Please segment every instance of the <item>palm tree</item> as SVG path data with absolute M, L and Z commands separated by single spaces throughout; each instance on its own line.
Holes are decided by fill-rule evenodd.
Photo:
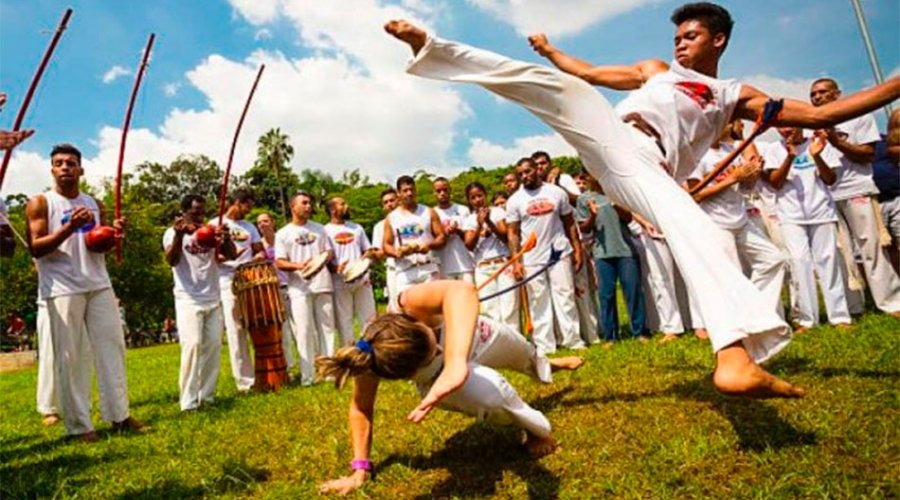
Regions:
M 258 151 L 257 166 L 263 166 L 273 170 L 278 183 L 280 203 L 285 220 L 289 220 L 284 191 L 280 172 L 281 168 L 289 164 L 294 154 L 294 150 L 289 142 L 289 137 L 281 132 L 279 128 L 274 128 L 267 131 L 264 135 L 259 138 L 258 145 Z

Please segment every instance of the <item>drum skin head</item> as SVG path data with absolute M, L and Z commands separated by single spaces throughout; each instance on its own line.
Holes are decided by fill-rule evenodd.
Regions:
M 306 280 L 311 279 L 319 273 L 326 264 L 329 258 L 329 254 L 326 252 L 317 255 L 310 260 L 306 268 L 300 272 L 300 277 Z

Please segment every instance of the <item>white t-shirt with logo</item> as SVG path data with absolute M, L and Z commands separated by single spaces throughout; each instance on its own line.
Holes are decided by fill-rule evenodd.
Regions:
M 253 257 L 253 252 L 252 248 L 253 244 L 261 243 L 262 240 L 257 228 L 251 223 L 245 220 L 237 220 L 227 217 L 223 217 L 222 222 L 228 229 L 232 240 L 234 243 L 238 256 L 233 260 L 222 262 L 219 266 L 220 286 L 221 290 L 226 288 L 230 290 L 232 277 L 237 267 L 244 263 L 249 262 Z M 208 223 L 214 227 L 218 227 L 218 219 L 216 218 Z
M 293 263 L 302 263 L 322 253 L 333 249 L 324 226 L 314 221 L 307 221 L 304 225 L 299 225 L 292 222 L 286 225 L 276 232 L 275 239 L 275 253 L 276 259 L 283 259 Z M 311 294 L 329 292 L 333 290 L 332 276 L 328 269 L 323 269 L 310 279 L 306 280 L 301 277 L 299 272 L 289 272 L 288 285 L 288 295 L 293 296 L 303 296 Z
M 797 147 L 797 155 L 794 159 L 782 189 L 776 191 L 776 208 L 780 222 L 800 225 L 833 222 L 837 220 L 835 206 L 830 190 L 818 175 L 814 159 L 807 153 L 811 141 L 806 140 Z M 770 145 L 762 150 L 766 170 L 777 170 L 787 157 L 787 151 L 782 141 Z M 820 156 L 829 167 L 837 169 L 840 165 L 840 158 L 835 149 L 827 144 Z
M 374 225 L 372 235 L 371 246 L 383 250 L 384 246 L 384 228 L 386 219 L 383 219 Z M 395 261 L 393 257 L 385 257 L 385 264 L 388 269 L 393 269 L 395 266 Z
M 334 252 L 335 269 L 342 264 L 352 262 L 361 259 L 363 255 L 371 246 L 362 226 L 354 222 L 348 221 L 343 224 L 337 224 L 329 223 L 324 226 Z M 335 289 L 341 289 L 346 286 L 341 275 L 333 273 L 332 280 Z M 368 282 L 368 276 L 361 279 L 360 283 Z
M 473 251 L 474 261 L 478 263 L 503 257 L 508 257 L 509 253 L 507 245 L 485 224 L 482 228 L 475 247 Z M 501 221 L 505 221 L 506 217 L 506 211 L 498 207 L 490 207 L 489 219 L 496 225 Z M 465 232 L 478 230 L 478 226 L 477 213 L 471 213 L 463 222 L 462 228 Z
M 829 187 L 835 201 L 840 201 L 859 196 L 875 195 L 879 192 L 872 177 L 872 162 L 863 164 L 853 162 L 837 149 L 836 151 L 840 158 L 841 168 L 835 169 L 837 181 Z M 872 114 L 867 114 L 840 124 L 834 127 L 839 134 L 846 134 L 848 142 L 858 145 L 876 142 L 881 139 L 876 122 Z
M 520 242 L 523 246 L 533 232 L 537 237 L 537 243 L 534 249 L 524 254 L 523 264 L 527 266 L 542 266 L 548 262 L 555 241 L 556 248 L 563 251 L 563 258 L 572 252 L 571 244 L 566 236 L 561 217 L 573 214 L 573 207 L 569 204 L 567 192 L 557 186 L 543 182 L 538 189 L 528 189 L 523 185 L 507 201 L 507 223 L 519 223 Z
M 182 239 L 182 251 L 177 265 L 172 267 L 174 282 L 174 295 L 176 300 L 181 300 L 202 306 L 215 305 L 220 301 L 219 272 L 215 257 L 215 247 L 208 248 L 198 244 L 194 234 L 185 234 Z M 170 247 L 174 242 L 176 235 L 175 228 L 169 227 L 163 235 L 162 244 L 164 250 Z
M 680 183 L 684 182 L 710 147 L 720 135 L 724 127 L 731 119 L 740 96 L 741 84 L 734 80 L 717 79 L 684 67 L 676 61 L 671 61 L 669 70 L 653 76 L 639 89 L 631 93 L 614 108 L 619 117 L 631 113 L 637 113 L 658 132 L 666 152 L 666 160 L 675 170 L 675 180 Z M 633 170 L 626 166 L 624 171 L 615 163 L 608 166 L 619 173 L 633 174 Z
M 745 203 L 738 182 L 726 189 L 711 197 L 704 199 L 700 206 L 718 226 L 728 229 L 738 229 L 748 222 Z M 702 158 L 694 171 L 688 178 L 692 179 L 701 180 L 735 149 L 733 145 L 726 143 L 719 143 L 718 149 L 711 148 Z M 728 175 L 728 170 L 741 164 L 739 158 L 727 169 L 718 175 L 709 185 L 713 185 L 724 180 Z
M 38 271 L 38 285 L 39 299 L 48 299 L 60 296 L 78 294 L 110 288 L 111 284 L 106 267 L 105 255 L 87 250 L 85 235 L 100 222 L 99 206 L 94 198 L 83 193 L 72 199 L 67 198 L 53 191 L 49 191 L 43 194 L 47 202 L 48 233 L 54 233 L 67 223 L 75 209 L 82 206 L 90 210 L 94 218 L 94 223 L 83 226 L 75 231 L 53 251 L 35 260 Z
M 435 252 L 440 261 L 441 273 L 447 275 L 473 271 L 472 256 L 466 247 L 462 238 L 450 230 L 454 227 L 461 228 L 465 218 L 471 214 L 468 207 L 453 203 L 445 209 L 439 206 L 433 207 L 440 220 L 446 235 L 447 241 L 445 246 Z
M 427 206 L 418 203 L 415 212 L 410 212 L 401 206 L 393 210 L 388 216 L 394 236 L 394 247 L 398 249 L 404 245 L 411 244 L 417 244 L 424 247 L 433 241 L 431 212 Z M 437 270 L 436 259 L 431 251 L 423 254 L 415 253 L 395 260 L 396 269 L 400 272 L 419 267 L 418 272 L 431 272 Z

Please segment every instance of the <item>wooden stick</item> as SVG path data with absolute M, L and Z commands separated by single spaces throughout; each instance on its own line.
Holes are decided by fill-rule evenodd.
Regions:
M 218 225 L 221 226 L 224 213 L 228 188 L 228 184 L 230 173 L 232 167 L 234 154 L 242 126 L 258 84 L 265 68 L 263 63 L 259 69 L 252 87 L 245 104 L 234 134 L 220 195 L 220 200 L 218 218 Z
M 531 250 L 536 246 L 537 238 L 536 233 L 532 232 L 521 249 L 506 262 L 501 268 L 496 271 L 486 280 L 477 287 L 477 291 L 482 290 L 485 286 L 499 277 L 501 273 L 516 261 L 522 258 L 524 254 Z
M 115 214 L 114 219 L 117 220 L 121 218 L 121 202 L 122 176 L 127 136 L 129 129 L 135 100 L 143 78 L 148 62 L 149 57 L 155 38 L 155 34 L 151 33 L 144 51 L 135 79 L 126 112 L 125 117 L 120 144 L 116 178 L 115 187 Z M 116 260 L 117 264 L 121 264 L 122 260 L 122 245 L 121 230 L 116 227 Z
M 522 303 L 522 312 L 524 320 L 524 332 L 529 335 L 533 335 L 534 329 L 530 312 L 530 307 L 528 303 L 528 296 L 526 288 L 524 286 L 520 288 L 520 299 Z
M 19 131 L 24 120 L 25 114 L 32 99 L 38 84 L 48 64 L 52 54 L 68 24 L 69 20 L 73 13 L 73 9 L 67 8 L 44 55 L 34 76 L 31 81 L 25 97 L 15 119 L 12 131 Z M 5 151 L 0 168 L 0 186 L 2 186 L 5 176 L 12 154 L 14 147 Z

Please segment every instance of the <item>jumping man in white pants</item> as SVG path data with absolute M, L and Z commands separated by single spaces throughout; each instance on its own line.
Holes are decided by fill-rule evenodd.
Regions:
M 211 403 L 214 398 L 219 375 L 223 322 L 219 282 L 219 266 L 217 262 L 215 246 L 208 246 L 197 240 L 197 229 L 202 226 L 206 206 L 205 199 L 198 195 L 188 194 L 181 201 L 182 215 L 176 218 L 174 225 L 165 231 L 162 242 L 167 263 L 172 267 L 174 283 L 175 310 L 181 356 L 179 377 L 180 407 L 182 411 L 198 410 L 202 403 Z M 234 259 L 236 250 L 225 227 L 218 227 L 218 237 L 223 257 Z
M 351 475 L 322 484 L 321 491 L 345 494 L 360 487 L 372 474 L 371 452 L 374 420 L 374 405 L 380 380 L 408 379 L 413 381 L 423 399 L 407 418 L 414 423 L 420 423 L 434 407 L 440 407 L 494 423 L 515 425 L 523 431 L 526 448 L 538 457 L 551 453 L 556 449 L 549 421 L 542 413 L 525 403 L 506 379 L 494 369 L 509 369 L 528 375 L 544 383 L 551 383 L 553 370 L 576 370 L 583 363 L 579 357 L 548 359 L 517 333 L 492 320 L 478 316 L 479 304 L 474 286 L 456 281 L 440 280 L 410 287 L 389 304 L 389 313 L 381 316 L 370 324 L 363 336 L 355 345 L 341 349 L 334 357 L 317 361 L 319 377 L 334 377 L 339 388 L 352 376 L 354 382 L 349 416 L 353 455 Z
M 347 265 L 362 258 L 369 253 L 370 244 L 362 226 L 349 220 L 350 210 L 345 200 L 339 197 L 334 197 L 327 202 L 326 209 L 332 221 L 324 226 L 334 252 L 334 271 L 332 275 L 336 321 L 342 345 L 349 345 L 354 340 L 354 318 L 359 322 L 360 330 L 364 330 L 366 324 L 375 318 L 376 312 L 374 296 L 368 272 L 353 283 L 345 283 L 342 273 Z
M 86 442 L 94 442 L 98 440 L 91 421 L 91 359 L 96 369 L 103 420 L 113 422 L 116 429 L 140 431 L 145 426 L 130 416 L 125 366 L 125 342 L 114 293 L 107 272 L 104 255 L 87 249 L 86 234 L 97 224 L 103 224 L 102 207 L 93 197 L 80 193 L 79 183 L 83 174 L 80 151 L 71 144 L 54 146 L 51 156 L 54 189 L 29 199 L 26 209 L 28 242 L 32 256 L 37 260 L 39 300 L 45 300 L 53 344 L 55 377 L 60 411 L 68 433 L 79 437 Z M 116 220 L 115 225 L 121 229 L 124 221 Z
M 675 38 L 676 60 L 670 65 L 656 59 L 631 66 L 595 67 L 560 52 L 542 35 L 530 37 L 533 47 L 558 67 L 583 79 L 541 66 L 516 61 L 485 51 L 436 39 L 403 21 L 391 21 L 385 29 L 410 45 L 415 56 L 407 71 L 430 78 L 475 83 L 518 103 L 541 118 L 574 147 L 584 163 L 613 199 L 648 219 L 663 232 L 692 293 L 698 298 L 717 359 L 714 383 L 721 392 L 759 396 L 800 396 L 802 391 L 762 370 L 758 365 L 786 346 L 790 339 L 789 328 L 765 302 L 760 292 L 728 262 L 726 253 L 705 243 L 714 238 L 715 226 L 666 170 L 674 169 L 681 181 L 732 118 L 755 119 L 762 111 L 769 97 L 752 87 L 716 78 L 718 63 L 728 41 L 732 24 L 729 13 L 720 7 L 706 3 L 683 6 L 672 16 L 677 28 Z M 828 126 L 872 110 L 900 97 L 900 78 L 818 108 L 788 99 L 777 123 L 815 128 Z M 585 81 L 624 90 L 638 90 L 620 104 L 619 113 Z M 624 124 L 619 114 L 643 122 L 651 128 Z

